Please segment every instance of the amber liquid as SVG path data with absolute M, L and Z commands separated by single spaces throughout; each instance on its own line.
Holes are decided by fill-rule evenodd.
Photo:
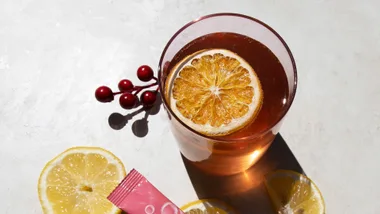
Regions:
M 186 45 L 178 52 L 165 70 L 168 71 L 185 57 L 200 50 L 214 48 L 220 48 L 227 49 L 237 54 L 246 60 L 253 68 L 257 74 L 261 83 L 264 94 L 263 104 L 258 116 L 251 124 L 240 130 L 227 136 L 219 137 L 220 141 L 218 139 L 210 140 L 197 136 L 187 130 L 177 121 L 174 125 L 174 134 L 179 144 L 181 151 L 185 157 L 202 169 L 213 174 L 232 174 L 240 172 L 248 168 L 257 161 L 269 146 L 273 140 L 277 130 L 270 131 L 265 133 L 266 130 L 270 129 L 280 120 L 282 115 L 284 115 L 289 95 L 289 88 L 286 74 L 283 67 L 275 55 L 265 46 L 261 43 L 251 38 L 239 34 L 231 33 L 213 33 L 196 39 Z

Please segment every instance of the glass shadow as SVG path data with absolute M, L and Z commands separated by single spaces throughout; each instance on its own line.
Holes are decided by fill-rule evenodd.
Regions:
M 261 159 L 254 166 L 242 173 L 230 176 L 216 176 L 207 174 L 195 167 L 192 163 L 182 156 L 184 163 L 190 179 L 199 199 L 218 199 L 230 205 L 240 214 L 264 213 L 269 214 L 275 214 L 268 195 L 264 185 L 264 176 L 268 173 L 280 169 L 291 170 L 305 174 L 302 168 L 286 143 L 280 134 L 278 134 L 271 146 Z

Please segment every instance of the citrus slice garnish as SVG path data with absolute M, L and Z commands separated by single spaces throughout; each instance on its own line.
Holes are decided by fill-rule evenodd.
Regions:
M 93 147 L 75 147 L 65 151 L 46 164 L 40 176 L 38 184 L 38 189 L 39 197 L 44 213 L 61 213 L 84 214 L 103 213 L 107 214 L 120 213 L 120 210 L 107 200 L 107 197 L 125 176 L 126 174 L 123 164 L 117 157 L 110 152 L 101 148 Z
M 324 200 L 317 186 L 306 176 L 293 171 L 285 170 L 279 170 L 266 175 L 265 185 L 272 201 L 274 207 L 277 213 L 282 214 L 324 214 L 325 212 Z
M 229 206 L 223 202 L 220 201 L 215 199 L 202 199 L 204 200 L 199 200 L 191 202 L 181 207 L 181 210 L 186 214 L 235 214 L 234 210 Z
M 210 49 L 197 52 L 185 58 L 173 67 L 166 81 L 167 88 L 166 95 L 170 102 L 170 107 L 180 120 L 196 131 L 211 136 L 221 136 L 229 134 L 242 128 L 254 120 L 258 114 L 263 102 L 263 93 L 260 82 L 253 68 L 242 58 L 235 53 L 224 49 Z

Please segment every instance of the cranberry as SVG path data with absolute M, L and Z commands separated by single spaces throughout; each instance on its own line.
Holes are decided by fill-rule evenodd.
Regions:
M 143 65 L 139 67 L 137 71 L 137 75 L 140 80 L 144 82 L 147 82 L 153 79 L 154 75 L 152 68 L 150 68 L 150 67 L 146 65 Z
M 120 95 L 119 102 L 122 108 L 127 109 L 131 109 L 136 107 L 140 105 L 138 94 L 144 92 L 140 96 L 142 102 L 140 103 L 145 107 L 152 107 L 155 103 L 157 99 L 157 94 L 158 88 L 154 91 L 148 91 L 143 92 L 145 89 L 147 89 L 158 85 L 159 81 L 157 77 L 155 77 L 152 68 L 147 65 L 141 65 L 137 70 L 137 75 L 140 80 L 144 82 L 147 82 L 151 80 L 155 80 L 156 82 L 140 86 L 135 86 L 130 79 L 122 79 L 118 84 L 119 91 L 113 92 L 110 88 L 106 86 L 102 86 L 97 89 L 95 93 L 96 99 L 101 102 L 110 102 L 114 100 L 114 96 Z
M 135 107 L 138 101 L 138 98 L 134 95 L 130 93 L 126 92 L 121 95 L 119 99 L 119 102 L 122 108 L 127 109 L 131 109 Z
M 95 95 L 96 99 L 100 102 L 109 102 L 113 101 L 114 97 L 112 90 L 108 87 L 106 86 L 102 86 L 98 88 L 97 88 L 95 92 Z
M 141 95 L 140 99 L 142 104 L 146 107 L 150 107 L 154 105 L 155 102 L 157 97 L 156 92 L 152 91 L 144 91 Z
M 133 83 L 129 80 L 128 79 L 124 79 L 120 81 L 118 85 L 119 90 L 122 92 L 132 91 L 134 87 Z

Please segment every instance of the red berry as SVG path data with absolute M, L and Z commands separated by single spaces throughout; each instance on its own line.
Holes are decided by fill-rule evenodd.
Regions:
M 128 79 L 124 79 L 120 81 L 118 85 L 119 90 L 122 92 L 124 92 L 131 91 L 134 87 L 133 83 L 129 80 Z
M 114 97 L 112 90 L 108 87 L 106 86 L 102 86 L 98 88 L 97 88 L 95 92 L 95 95 L 96 99 L 100 102 L 109 102 L 113 101 Z
M 119 102 L 122 108 L 127 109 L 131 109 L 135 107 L 137 103 L 138 99 L 136 96 L 130 93 L 126 92 L 121 95 L 119 99 Z
M 153 79 L 154 75 L 152 68 L 150 68 L 150 67 L 146 65 L 143 65 L 139 67 L 137 71 L 137 75 L 138 77 L 141 81 L 146 82 L 151 81 L 149 80 Z
M 156 92 L 152 91 L 144 91 L 141 95 L 140 99 L 142 104 L 146 107 L 150 107 L 153 106 L 156 100 L 157 94 L 156 96 Z

